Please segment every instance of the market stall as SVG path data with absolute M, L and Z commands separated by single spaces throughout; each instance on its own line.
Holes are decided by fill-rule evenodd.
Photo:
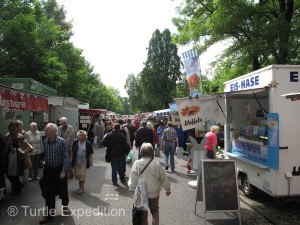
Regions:
M 256 190 L 259 189 L 274 197 L 293 196 L 299 196 L 300 175 L 299 166 L 300 157 L 299 152 L 300 141 L 299 137 L 300 129 L 300 125 L 297 119 L 299 115 L 300 105 L 287 100 L 281 96 L 289 98 L 299 98 L 299 92 L 290 93 L 290 91 L 299 90 L 299 83 L 300 65 L 272 65 L 239 77 L 224 83 L 224 90 L 226 98 L 226 111 L 227 115 L 230 119 L 225 126 L 225 150 L 227 155 L 237 163 L 238 176 L 242 179 L 242 189 L 246 196 L 252 196 Z

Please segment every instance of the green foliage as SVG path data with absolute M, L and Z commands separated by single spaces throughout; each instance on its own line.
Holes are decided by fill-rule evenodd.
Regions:
M 159 109 L 167 108 L 169 107 L 169 103 L 173 101 L 174 97 L 176 97 L 176 82 L 180 76 L 180 59 L 177 53 L 177 46 L 172 43 L 170 31 L 166 28 L 162 33 L 157 29 L 153 34 L 151 39 L 149 43 L 147 61 L 146 59 L 145 66 L 140 75 L 140 84 L 142 88 L 144 96 L 144 100 L 147 106 L 146 110 L 151 111 Z
M 73 97 L 82 101 L 89 103 L 91 108 L 101 108 L 117 112 L 122 112 L 123 108 L 122 101 L 119 92 L 110 87 L 106 87 L 101 80 L 100 75 L 93 72 L 93 67 L 86 60 L 82 54 L 82 50 L 75 48 L 70 39 L 72 35 L 72 24 L 66 21 L 66 13 L 63 7 L 57 4 L 56 0 L 29 0 L 25 1 L 21 0 L 1 0 L 0 5 L 0 77 L 17 78 L 31 78 L 57 90 L 60 96 Z
M 176 86 L 177 86 L 176 89 L 176 96 L 177 98 L 181 98 L 186 97 L 190 95 L 189 87 L 187 79 L 186 74 L 183 74 L 181 77 L 181 78 L 178 82 Z
M 135 77 L 135 75 L 133 74 L 129 74 L 126 80 L 125 86 L 124 87 L 129 97 L 129 102 L 131 106 L 133 112 L 140 112 L 140 111 L 142 108 L 142 104 L 143 102 L 141 100 L 142 95 L 142 91 L 141 87 L 139 83 L 139 77 Z
M 181 5 L 177 7 L 178 17 L 172 20 L 178 31 L 173 38 L 174 43 L 183 44 L 194 43 L 197 47 L 199 52 L 202 53 L 214 44 L 223 41 L 230 45 L 214 63 L 215 71 L 215 75 L 212 81 L 217 86 L 219 90 L 222 89 L 222 82 L 235 77 L 271 64 L 300 64 L 299 38 L 300 32 L 299 22 L 300 8 L 300 2 L 293 0 L 268 0 L 260 1 L 238 0 L 234 1 L 224 0 L 196 0 L 185 0 Z
M 121 102 L 123 106 L 124 109 L 123 112 L 120 112 L 124 115 L 132 115 L 133 113 L 132 111 L 130 102 L 128 97 L 123 97 L 121 100 Z

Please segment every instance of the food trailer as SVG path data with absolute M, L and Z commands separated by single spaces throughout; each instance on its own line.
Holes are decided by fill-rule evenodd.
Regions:
M 300 196 L 300 122 L 299 117 L 300 105 L 283 97 L 284 94 L 300 89 L 299 77 L 300 75 L 300 65 L 271 65 L 224 83 L 225 108 L 227 117 L 227 121 L 225 125 L 225 151 L 229 158 L 235 160 L 237 164 L 238 175 L 241 179 L 242 189 L 245 195 L 251 197 L 257 188 L 274 197 Z

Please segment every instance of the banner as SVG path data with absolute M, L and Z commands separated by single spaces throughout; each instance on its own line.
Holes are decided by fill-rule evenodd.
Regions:
M 200 67 L 199 58 L 196 50 L 194 49 L 191 50 L 186 52 L 185 51 L 182 55 L 184 67 L 185 69 L 188 82 L 190 91 L 190 96 L 194 97 L 194 96 L 203 94 L 202 86 L 202 82 L 200 74 Z
M 18 110 L 37 111 L 41 111 L 48 112 L 48 102 L 47 98 L 40 96 L 39 96 L 24 92 L 12 90 L 4 88 L 0 88 L 0 109 L 3 110 Z
M 181 124 L 183 130 L 193 129 L 195 128 L 201 130 L 205 124 L 205 122 L 209 121 L 214 124 L 225 124 L 226 119 L 222 112 L 221 108 L 225 110 L 225 103 L 224 99 L 218 95 L 203 95 L 197 98 L 187 98 L 175 99 Z

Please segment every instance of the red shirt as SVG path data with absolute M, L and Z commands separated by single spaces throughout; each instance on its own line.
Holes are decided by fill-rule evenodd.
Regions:
M 211 146 L 217 146 L 218 142 L 217 144 L 217 138 L 216 134 L 212 132 L 208 132 L 205 136 L 207 139 L 206 144 L 205 142 L 204 148 L 208 150 L 213 150 L 213 147 Z
M 138 121 L 134 121 L 134 126 L 136 130 L 139 128 L 139 122 Z
M 150 129 L 152 130 L 153 135 L 153 139 L 154 143 L 152 144 L 157 144 L 158 142 L 158 136 L 156 132 L 155 128 Z

